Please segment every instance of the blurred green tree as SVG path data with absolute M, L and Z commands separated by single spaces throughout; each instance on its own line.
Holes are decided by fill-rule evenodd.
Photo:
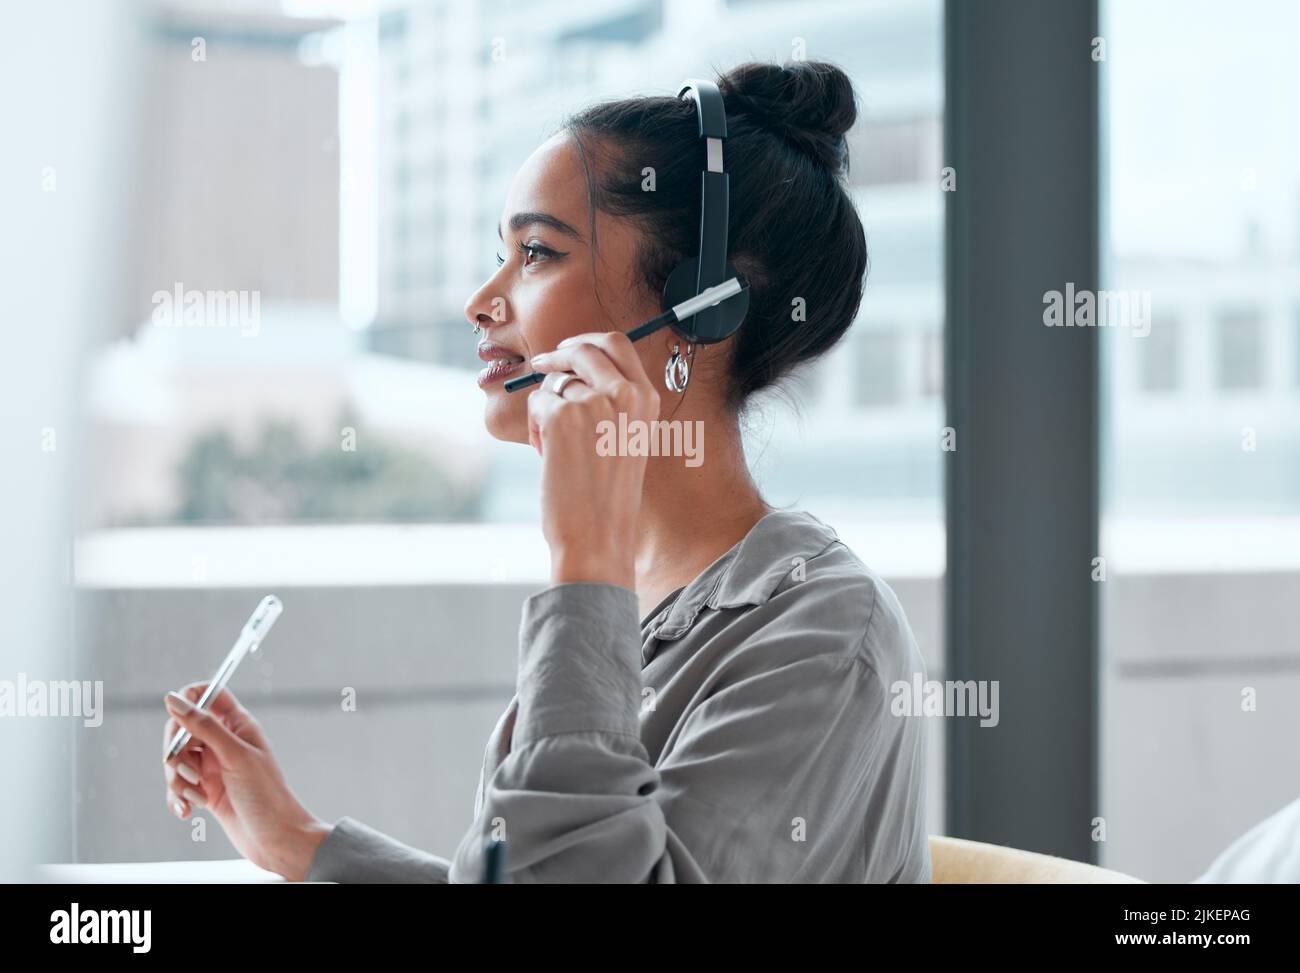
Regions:
M 355 418 L 344 413 L 337 427 L 357 429 L 355 451 L 346 450 L 339 444 L 317 448 L 309 446 L 296 426 L 279 420 L 265 423 L 252 444 L 242 448 L 225 429 L 215 429 L 196 437 L 177 468 L 182 497 L 172 521 L 239 524 L 311 521 L 459 521 L 479 519 L 480 491 L 458 487 L 432 459 L 358 427 Z

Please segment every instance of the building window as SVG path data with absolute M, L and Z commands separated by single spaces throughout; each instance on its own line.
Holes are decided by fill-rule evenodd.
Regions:
M 1263 337 L 1261 317 L 1258 309 L 1235 309 L 1220 313 L 1217 323 L 1217 384 L 1219 388 L 1228 390 L 1260 388 L 1262 384 L 1263 358 Z
M 941 395 L 943 390 L 943 380 L 944 352 L 942 334 L 937 330 L 924 333 L 922 337 L 922 367 L 921 386 L 922 396 L 927 399 L 933 398 Z
M 878 331 L 864 332 L 858 339 L 859 345 L 858 368 L 855 376 L 854 399 L 856 405 L 872 407 L 895 404 L 900 400 L 901 386 L 899 379 L 899 337 L 896 332 Z
M 850 158 L 850 182 L 855 185 L 873 185 L 922 182 L 939 179 L 942 132 L 941 119 L 937 116 L 855 124 L 848 134 Z
M 1297 307 L 1295 311 L 1294 344 L 1295 353 L 1294 362 L 1294 378 L 1296 386 L 1300 389 L 1300 307 Z
M 407 21 L 406 12 L 401 10 L 391 10 L 381 14 L 378 19 L 378 30 L 380 43 L 392 43 L 401 41 L 405 38 L 407 31 Z
M 1169 318 L 1157 318 L 1152 323 L 1150 332 L 1141 343 L 1141 349 L 1139 383 L 1142 390 L 1148 392 L 1167 392 L 1178 388 L 1181 365 L 1181 324 L 1178 320 Z

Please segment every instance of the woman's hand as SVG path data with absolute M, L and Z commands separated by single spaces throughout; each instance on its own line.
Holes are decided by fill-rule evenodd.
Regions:
M 173 716 L 164 727 L 164 749 L 170 744 L 179 724 L 193 735 L 181 752 L 164 764 L 169 804 L 177 817 L 186 818 L 192 805 L 208 806 L 240 853 L 252 863 L 296 881 L 304 880 L 315 850 L 332 828 L 312 816 L 289 790 L 258 723 L 228 690 L 223 690 L 210 702 L 208 710 L 199 710 L 193 705 L 206 689 L 207 683 L 194 683 L 164 697 L 167 710 Z
M 528 399 L 530 441 L 542 456 L 542 525 L 552 556 L 552 583 L 595 581 L 635 587 L 633 551 L 647 457 L 625 455 L 619 432 L 658 419 L 660 401 L 630 340 L 621 331 L 581 334 L 562 341 L 556 350 L 532 358 L 532 366 L 548 375 Z M 560 396 L 554 390 L 565 372 L 577 376 L 565 382 Z M 604 445 L 615 444 L 614 455 L 601 455 L 602 433 Z

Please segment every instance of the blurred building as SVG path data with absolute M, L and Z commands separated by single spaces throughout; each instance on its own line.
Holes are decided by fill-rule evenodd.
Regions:
M 646 44 L 663 25 L 662 0 L 558 4 L 542 19 L 528 3 L 481 4 L 468 0 L 430 0 L 389 9 L 378 17 L 377 129 L 379 301 L 371 341 L 375 349 L 465 367 L 474 360 L 463 312 L 464 302 L 490 272 L 499 246 L 495 231 L 511 176 L 526 156 L 560 122 L 559 108 L 602 87 L 598 63 L 612 52 Z
M 1246 241 L 1237 257 L 1225 261 L 1137 255 L 1115 261 L 1114 287 L 1151 293 L 1152 323 L 1146 338 L 1120 332 L 1106 335 L 1104 371 L 1109 377 L 1113 418 L 1109 488 L 1115 509 L 1135 513 L 1205 511 L 1265 514 L 1300 513 L 1300 253 L 1260 249 Z
M 183 507 L 178 471 L 200 437 L 222 431 L 247 448 L 276 423 L 294 428 L 307 448 L 338 447 L 344 415 L 362 427 L 361 448 L 381 435 L 385 443 L 434 458 L 459 489 L 473 490 L 483 477 L 485 433 L 463 423 L 439 423 L 439 416 L 478 409 L 477 389 L 439 374 L 439 368 L 366 354 L 361 332 L 345 327 L 340 314 L 341 157 L 340 144 L 340 23 L 329 19 L 284 16 L 276 3 L 171 2 L 152 6 L 145 22 L 135 191 L 128 203 L 132 284 L 129 311 L 112 329 L 123 337 L 103 350 L 91 367 L 89 405 L 97 485 L 84 496 L 83 518 L 92 525 L 169 520 Z M 241 295 L 248 319 L 214 315 L 212 303 L 191 321 L 180 312 L 157 324 L 158 298 L 175 294 Z
M 193 3 L 158 7 L 149 21 L 141 97 L 141 126 L 134 200 L 134 253 L 138 255 L 136 318 L 122 324 L 129 331 L 149 316 L 155 291 L 170 291 L 178 282 L 188 289 L 258 291 L 263 302 L 288 301 L 337 306 L 339 272 L 339 140 L 338 69 L 330 64 L 305 62 L 303 54 L 313 36 L 334 26 L 332 21 L 295 18 L 238 6 Z
M 443 854 L 468 822 L 479 743 L 513 690 L 518 601 L 545 579 L 546 553 L 535 528 L 538 466 L 530 450 L 488 442 L 479 424 L 473 343 L 461 306 L 493 268 L 499 212 L 514 169 L 570 112 L 597 97 L 670 91 L 681 78 L 755 57 L 786 61 L 798 52 L 840 63 L 857 82 L 862 111 L 851 141 L 852 187 L 867 229 L 872 265 L 860 318 L 844 343 L 804 378 L 802 411 L 758 410 L 750 417 L 749 454 L 771 501 L 803 505 L 824 518 L 898 590 L 934 678 L 943 677 L 942 362 L 943 294 L 942 3 L 938 0 L 626 0 L 535 3 L 173 0 L 156 8 L 137 171 L 135 313 L 115 326 L 134 335 L 102 351 L 91 378 L 94 525 L 178 519 L 176 470 L 199 435 L 218 427 L 247 442 L 270 421 L 289 421 L 322 448 L 338 442 L 340 412 L 429 459 L 483 498 L 474 518 L 520 524 L 97 531 L 82 546 L 88 656 L 104 667 L 119 718 L 85 744 L 82 840 L 91 858 L 233 855 L 220 836 L 205 850 L 156 824 L 157 681 L 193 678 L 258 596 L 273 586 L 291 607 L 271 657 L 246 682 L 313 808 L 352 815 Z M 1148 336 L 1105 335 L 1106 490 L 1108 522 L 1102 544 L 1115 567 L 1105 608 L 1105 807 L 1115 826 L 1106 862 L 1152 879 L 1189 879 L 1229 840 L 1295 794 L 1289 775 L 1297 671 L 1287 599 L 1300 572 L 1296 540 L 1300 487 L 1300 245 L 1244 227 L 1236 255 L 1200 261 L 1134 249 L 1112 256 L 1107 286 L 1152 293 L 1153 322 Z M 151 294 L 180 282 L 190 289 L 260 293 L 258 333 L 150 325 Z M 380 705 L 363 707 L 359 727 L 339 721 L 337 686 L 357 685 Z M 941 741 L 935 737 L 931 829 L 942 830 Z M 1260 688 L 1260 713 L 1244 719 L 1236 700 L 1245 681 Z
M 174 286 L 258 291 L 288 329 L 274 341 L 246 343 L 249 362 L 271 348 L 281 381 L 225 376 L 250 413 L 281 414 L 295 359 L 320 361 L 309 344 L 338 349 L 339 361 L 367 350 L 392 359 L 453 369 L 433 382 L 470 384 L 477 363 L 462 304 L 493 269 L 500 209 L 516 166 L 572 112 L 598 97 L 665 91 L 704 64 L 721 69 L 746 57 L 822 56 L 843 65 L 858 83 L 861 113 L 851 137 L 851 184 L 867 229 L 872 263 L 860 317 L 842 345 L 797 382 L 800 409 L 755 409 L 747 428 L 751 459 L 772 499 L 815 506 L 832 519 L 859 519 L 864 512 L 939 518 L 941 507 L 943 253 L 941 2 L 821 0 L 800 4 L 797 19 L 782 3 L 631 0 L 556 4 L 539 18 L 531 4 L 436 0 L 374 4 L 349 22 L 284 15 L 272 0 L 230 5 L 191 1 L 160 6 L 153 25 L 136 233 L 140 258 L 136 328 L 149 310 L 148 295 Z M 1202 263 L 1123 252 L 1112 262 L 1112 286 L 1151 293 L 1154 319 L 1148 336 L 1107 335 L 1107 371 L 1117 422 L 1109 480 L 1110 504 L 1162 505 L 1174 493 L 1185 503 L 1300 510 L 1300 268 L 1295 248 L 1244 229 L 1239 258 Z M 535 517 L 536 468 L 525 451 L 493 450 L 482 515 L 498 521 Z M 334 413 L 338 375 L 320 375 L 294 395 L 300 414 Z M 1241 428 L 1257 428 L 1260 447 L 1242 464 Z M 430 435 L 463 419 L 425 415 Z M 156 430 L 121 428 L 120 437 L 157 441 Z M 1186 483 L 1188 456 L 1201 473 Z M 207 60 L 193 60 L 199 37 Z M 171 435 L 193 435 L 171 421 Z
M 774 425 L 753 427 L 751 447 L 767 490 L 784 503 L 809 487 L 790 472 L 818 466 L 817 500 L 829 514 L 856 515 L 863 501 L 938 516 L 940 491 L 939 438 L 942 395 L 942 87 L 938 1 L 851 3 L 830 0 L 801 4 L 796 19 L 785 4 L 639 1 L 558 4 L 540 19 L 528 3 L 476 4 L 467 0 L 428 0 L 394 8 L 378 19 L 378 313 L 368 339 L 377 351 L 463 367 L 476 366 L 463 314 L 464 301 L 494 269 L 499 213 L 516 167 L 573 112 L 598 97 L 670 91 L 682 77 L 756 56 L 785 61 L 799 55 L 830 58 L 858 79 L 863 112 L 851 140 L 852 186 L 868 228 L 873 264 L 861 317 L 846 343 L 807 377 L 806 389 L 815 391 L 800 423 L 783 414 Z M 501 455 L 487 508 L 502 517 L 528 516 L 536 485 L 522 459 Z

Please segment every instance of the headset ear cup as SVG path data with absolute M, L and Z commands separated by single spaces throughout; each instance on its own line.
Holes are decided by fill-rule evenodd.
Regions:
M 666 311 L 673 306 L 695 295 L 697 261 L 693 258 L 675 266 L 667 279 L 664 286 L 661 310 Z
M 725 340 L 738 330 L 747 312 L 749 300 L 749 291 L 747 287 L 736 295 L 674 327 L 679 334 L 691 341 L 702 344 L 707 344 Z M 661 305 L 666 310 L 696 295 L 697 271 L 697 259 L 691 258 L 675 267 L 665 283 Z M 729 261 L 726 266 L 726 277 L 737 276 L 737 270 Z

